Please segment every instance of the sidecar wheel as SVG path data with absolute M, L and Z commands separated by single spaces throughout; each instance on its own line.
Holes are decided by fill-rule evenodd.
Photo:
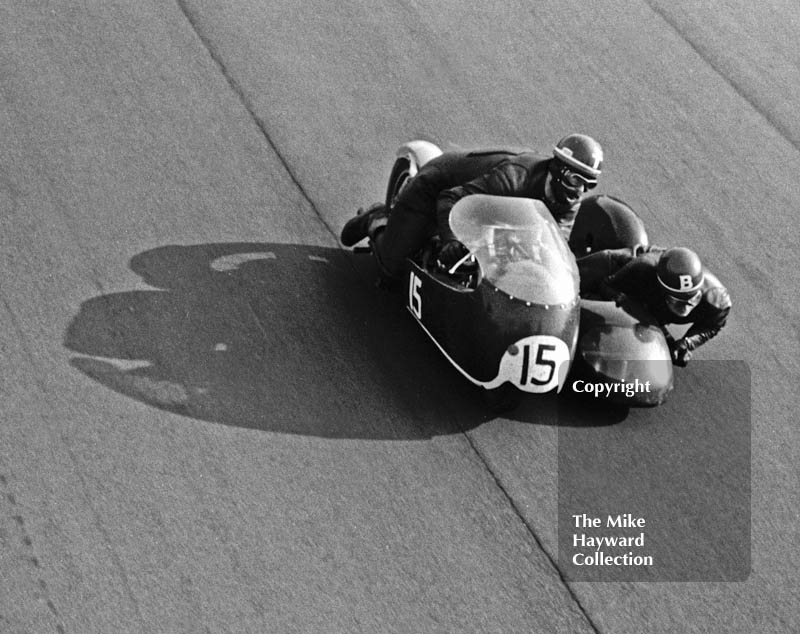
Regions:
M 520 405 L 523 393 L 510 383 L 507 382 L 496 388 L 490 389 L 484 389 L 483 394 L 484 401 L 487 407 L 496 413 L 500 413 L 512 411 Z
M 410 178 L 410 161 L 405 158 L 398 158 L 395 162 L 388 181 L 385 204 L 387 209 L 391 209 L 395 199 L 406 184 Z

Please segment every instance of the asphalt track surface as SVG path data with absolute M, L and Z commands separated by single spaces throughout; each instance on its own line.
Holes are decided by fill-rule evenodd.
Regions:
M 77 6 L 38 1 L 0 5 L 0 259 L 0 396 L 0 633 L 193 632 L 795 632 L 799 628 L 796 385 L 798 370 L 797 176 L 800 172 L 800 54 L 796 45 L 800 5 L 788 0 L 701 2 L 697 1 L 501 3 L 425 2 L 88 1 Z M 599 410 L 581 422 L 599 443 L 656 434 L 679 448 L 688 415 L 718 431 L 750 405 L 751 499 L 749 575 L 741 582 L 582 583 L 566 580 L 556 554 L 558 418 L 551 400 L 529 400 L 509 419 L 493 417 L 414 325 L 397 300 L 375 289 L 370 261 L 340 249 L 337 231 L 357 206 L 380 198 L 397 144 L 420 137 L 447 147 L 526 146 L 546 151 L 559 136 L 574 129 L 592 133 L 607 149 L 602 191 L 621 196 L 643 216 L 655 243 L 693 245 L 731 290 L 735 308 L 728 329 L 698 355 L 701 360 L 741 360 L 749 365 L 752 393 L 730 375 L 686 370 L 668 404 L 615 421 Z M 694 468 L 677 453 L 675 471 Z M 708 512 L 727 501 L 711 494 Z

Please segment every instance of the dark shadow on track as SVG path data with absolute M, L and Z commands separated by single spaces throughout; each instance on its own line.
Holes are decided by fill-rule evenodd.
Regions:
M 201 420 L 268 431 L 326 437 L 385 439 L 418 439 L 466 431 L 496 417 L 484 406 L 479 389 L 466 382 L 444 359 L 407 314 L 400 294 L 383 292 L 372 285 L 376 273 L 371 258 L 336 249 L 298 245 L 255 243 L 225 243 L 184 246 L 169 245 L 134 255 L 129 267 L 155 290 L 136 290 L 99 296 L 84 302 L 66 332 L 64 346 L 78 354 L 70 361 L 79 371 L 117 392 L 165 410 Z M 599 425 L 618 423 L 613 414 L 550 396 L 530 396 L 506 418 L 540 424 Z

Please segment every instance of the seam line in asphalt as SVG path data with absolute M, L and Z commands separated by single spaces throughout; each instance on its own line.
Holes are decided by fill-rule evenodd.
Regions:
M 322 224 L 338 243 L 338 235 L 323 216 L 287 160 L 276 145 L 270 134 L 264 121 L 257 113 L 254 106 L 239 83 L 232 75 L 215 46 L 204 34 L 197 17 L 192 11 L 187 0 L 176 0 L 178 6 L 209 55 L 219 69 L 229 86 L 233 91 L 257 127 L 270 148 L 278 159 L 287 174 L 303 198 L 307 202 Z
M 699 44 L 695 43 L 690 37 L 681 30 L 679 23 L 657 5 L 654 0 L 644 0 L 651 10 L 657 15 L 721 78 L 766 121 L 768 125 L 778 132 L 785 140 L 797 150 L 800 151 L 800 139 L 796 138 L 791 129 L 776 118 L 766 109 L 761 106 L 754 98 L 749 95 L 744 86 L 726 74 L 720 64 L 716 62 L 711 54 Z
M 477 445 L 468 432 L 463 433 L 473 451 L 484 466 L 486 470 L 493 479 L 497 487 L 501 492 L 529 534 L 534 540 L 540 550 L 550 563 L 564 587 L 595 634 L 601 634 L 601 630 L 594 622 L 570 585 L 565 578 L 557 563 L 546 550 L 534 529 L 526 519 L 521 509 L 502 483 Z

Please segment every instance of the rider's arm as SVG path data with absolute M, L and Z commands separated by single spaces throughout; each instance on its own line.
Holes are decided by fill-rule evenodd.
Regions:
M 525 166 L 515 162 L 508 161 L 501 164 L 485 174 L 462 185 L 445 190 L 439 194 L 436 207 L 437 223 L 440 236 L 444 242 L 455 239 L 449 224 L 449 216 L 452 208 L 458 200 L 468 195 L 479 194 L 514 196 L 523 196 L 526 190 L 526 183 L 529 173 Z

